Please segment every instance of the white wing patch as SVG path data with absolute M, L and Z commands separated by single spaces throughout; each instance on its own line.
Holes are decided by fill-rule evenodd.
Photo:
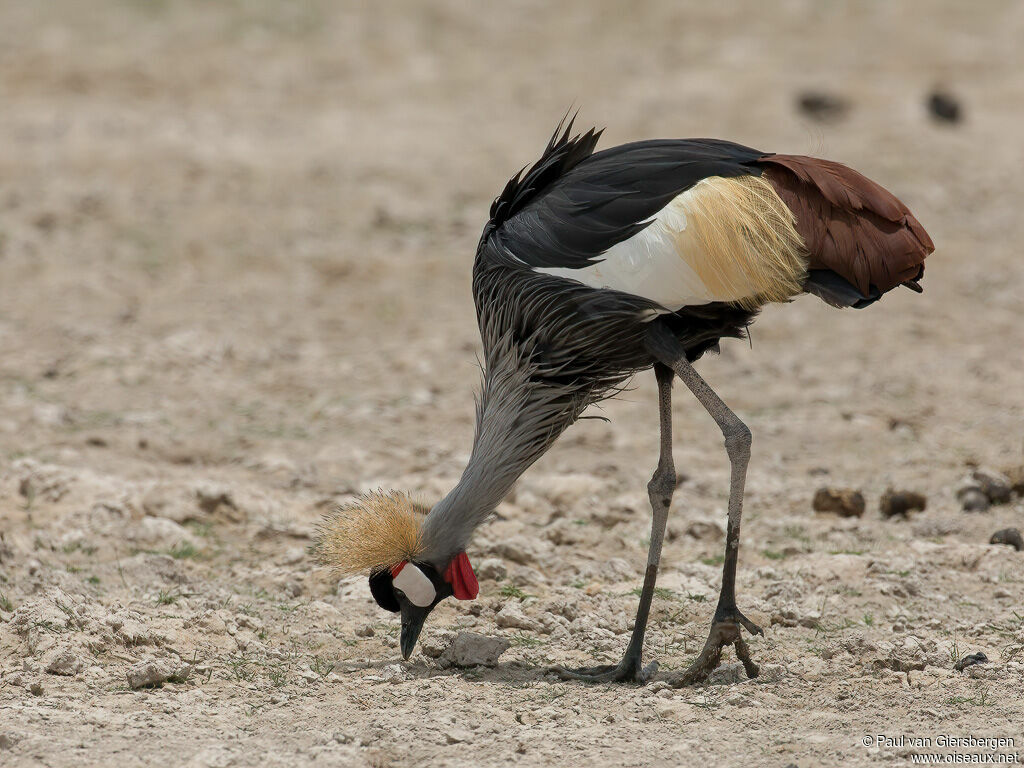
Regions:
M 536 271 L 575 280 L 594 288 L 610 288 L 654 301 L 669 311 L 716 301 L 736 302 L 751 307 L 770 301 L 783 301 L 800 292 L 806 273 L 806 250 L 794 224 L 794 216 L 765 178 L 755 176 L 713 177 L 704 179 L 672 200 L 651 219 L 651 223 L 636 235 L 609 248 L 598 263 L 581 269 L 540 268 Z

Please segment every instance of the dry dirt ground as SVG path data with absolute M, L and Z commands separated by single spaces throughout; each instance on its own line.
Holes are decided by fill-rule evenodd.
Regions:
M 999 467 L 1022 463 L 1024 242 L 1024 5 L 1009 2 L 851 3 L 475 3 L 70 2 L 0 2 L 0 760 L 4 766 L 137 765 L 769 765 L 908 764 L 912 753 L 951 750 L 876 743 L 873 737 L 1012 736 L 1014 747 L 957 747 L 957 754 L 1024 753 L 1024 553 L 986 543 L 994 530 L 1024 524 L 1021 499 L 978 513 L 962 512 L 955 491 L 971 464 Z M 721 136 L 767 149 L 827 155 L 853 164 L 902 196 L 935 237 L 923 297 L 901 290 L 865 312 L 838 312 L 809 297 L 764 311 L 749 346 L 732 341 L 700 369 L 754 431 L 740 576 L 740 605 L 769 629 L 751 644 L 763 675 L 743 680 L 732 656 L 706 687 L 592 687 L 554 680 L 545 665 L 615 659 L 626 642 L 645 557 L 649 521 L 645 487 L 658 453 L 653 375 L 570 431 L 523 480 L 469 552 L 485 577 L 478 602 L 446 605 L 433 614 L 421 648 L 436 654 L 458 629 L 509 640 L 497 667 L 449 668 L 422 652 L 399 664 L 395 620 L 372 604 L 363 578 L 333 581 L 307 553 L 319 515 L 363 489 L 399 487 L 433 501 L 457 480 L 471 445 L 477 340 L 469 289 L 470 260 L 490 201 L 512 172 L 535 158 L 560 115 L 575 101 L 583 121 L 608 125 L 604 146 L 648 136 Z M 728 466 L 715 425 L 683 391 L 676 399 L 676 466 L 688 476 L 677 493 L 647 651 L 667 672 L 685 666 L 703 641 L 717 592 Z M 811 497 L 822 484 L 863 490 L 869 506 L 861 519 L 812 512 Z M 793 107 L 806 88 L 833 91 L 851 104 L 843 120 L 818 124 Z M 926 493 L 928 508 L 905 519 L 883 520 L 877 498 L 889 486 Z M 923 101 L 938 82 L 962 98 L 965 120 L 946 126 L 930 120 Z M 990 662 L 956 673 L 953 660 L 981 650 Z

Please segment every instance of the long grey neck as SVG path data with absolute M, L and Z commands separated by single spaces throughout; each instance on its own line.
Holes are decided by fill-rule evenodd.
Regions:
M 564 430 L 576 420 L 588 400 L 573 388 L 540 380 L 532 366 L 523 360 L 523 352 L 508 339 L 488 351 L 483 387 L 477 405 L 477 425 L 471 457 L 461 479 L 452 491 L 433 507 L 423 524 L 424 559 L 443 569 L 455 553 L 465 548 L 476 528 L 487 519 L 525 470 L 541 456 Z

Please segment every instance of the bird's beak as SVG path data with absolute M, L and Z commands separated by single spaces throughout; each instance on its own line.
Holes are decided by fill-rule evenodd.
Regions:
M 403 658 L 407 660 L 414 649 L 426 618 L 430 613 L 432 606 L 424 608 L 416 606 L 405 600 L 401 600 L 401 628 L 400 645 Z

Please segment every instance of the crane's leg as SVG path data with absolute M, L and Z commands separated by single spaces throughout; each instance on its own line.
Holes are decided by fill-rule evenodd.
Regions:
M 748 647 L 740 632 L 741 626 L 753 634 L 763 634 L 763 630 L 744 616 L 736 606 L 735 584 L 740 534 L 740 527 L 746 471 L 750 455 L 751 433 L 744 423 L 733 413 L 696 371 L 687 359 L 685 351 L 669 332 L 659 326 L 652 326 L 648 345 L 658 359 L 674 371 L 715 420 L 722 431 L 731 466 L 731 475 L 725 557 L 719 601 L 713 619 L 708 639 L 701 653 L 689 668 L 671 682 L 676 685 L 686 685 L 704 680 L 719 664 L 722 650 L 732 644 L 749 677 L 757 677 L 759 669 L 751 659 Z
M 654 592 L 671 499 L 675 488 L 676 478 L 672 455 L 671 392 L 673 370 L 657 362 L 654 367 L 659 389 L 660 436 L 660 453 L 658 466 L 647 487 L 652 508 L 652 526 L 647 567 L 633 631 L 623 659 L 616 665 L 605 665 L 575 669 L 553 668 L 555 672 L 565 679 L 574 679 L 592 682 L 609 682 L 614 681 L 646 683 L 658 669 L 657 661 L 644 668 L 642 664 L 643 643 Z

